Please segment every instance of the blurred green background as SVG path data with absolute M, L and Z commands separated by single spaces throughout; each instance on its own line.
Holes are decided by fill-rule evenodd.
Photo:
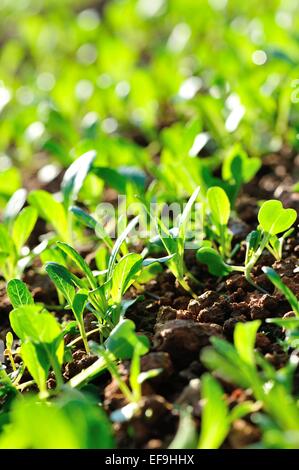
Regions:
M 100 151 L 101 163 L 115 166 L 140 162 L 157 154 L 163 145 L 185 151 L 182 145 L 185 125 L 195 119 L 200 132 L 207 133 L 212 142 L 206 153 L 211 154 L 239 141 L 251 155 L 279 151 L 284 144 L 298 148 L 298 106 L 296 102 L 299 73 L 299 5 L 297 0 L 252 0 L 248 3 L 237 0 L 46 0 L 1 0 L 0 5 L 0 171 L 0 182 L 3 194 L 6 179 L 2 173 L 12 166 L 38 166 L 48 158 L 65 167 L 81 152 L 95 147 Z M 16 181 L 10 180 L 11 193 L 19 183 L 15 174 Z M 170 126 L 176 133 L 165 134 L 162 130 Z

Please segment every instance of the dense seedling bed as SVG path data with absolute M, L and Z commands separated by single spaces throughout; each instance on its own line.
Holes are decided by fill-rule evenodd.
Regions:
M 151 0 L 41 2 L 32 0 L 24 7 L 5 2 L 0 7 L 1 50 L 0 55 L 0 146 L 0 448 L 39 448 L 180 449 L 299 448 L 299 285 L 298 88 L 298 5 L 259 0 L 242 5 L 237 1 Z

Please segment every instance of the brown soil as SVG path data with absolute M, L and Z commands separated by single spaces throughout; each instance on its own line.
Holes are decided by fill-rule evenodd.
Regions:
M 129 309 L 127 316 L 135 322 L 137 331 L 147 334 L 151 342 L 150 352 L 142 358 L 141 365 L 142 371 L 158 368 L 163 372 L 143 385 L 143 399 L 139 414 L 127 423 L 114 425 L 118 446 L 122 448 L 165 448 L 175 435 L 178 423 L 178 406 L 191 405 L 196 423 L 200 424 L 200 390 L 196 383 L 205 369 L 199 358 L 201 349 L 209 344 L 210 337 L 215 335 L 232 340 L 235 323 L 259 319 L 263 321 L 256 339 L 256 347 L 277 369 L 286 363 L 288 356 L 277 343 L 285 335 L 280 327 L 264 322 L 269 317 L 282 317 L 290 312 L 290 306 L 283 296 L 276 292 L 261 270 L 264 265 L 273 266 L 282 277 L 285 283 L 299 296 L 299 273 L 293 273 L 298 264 L 299 234 L 297 228 L 284 245 L 283 261 L 277 262 L 268 252 L 263 255 L 253 273 L 255 282 L 269 293 L 264 294 L 250 286 L 241 274 L 234 274 L 219 280 L 208 273 L 206 267 L 198 264 L 192 251 L 186 253 L 186 262 L 189 269 L 203 284 L 197 290 L 198 300 L 191 299 L 176 282 L 171 273 L 165 271 L 145 286 L 144 300 L 138 302 Z M 263 166 L 253 181 L 245 186 L 236 204 L 237 219 L 231 223 L 235 243 L 241 242 L 256 225 L 259 201 L 275 197 L 281 200 L 285 206 L 295 208 L 299 213 L 299 193 L 291 193 L 291 186 L 296 181 L 299 171 L 299 160 L 286 150 L 280 155 L 265 156 Z M 56 293 L 51 281 L 34 266 L 27 271 L 24 279 L 38 302 L 54 306 L 57 302 Z M 259 431 L 247 418 L 235 422 L 223 447 L 240 448 L 258 441 L 260 437 Z M 94 382 L 108 413 L 125 405 L 126 401 L 115 381 L 106 373 Z M 82 349 L 82 343 L 78 342 L 72 352 L 72 360 L 64 367 L 64 378 L 68 380 L 95 361 L 96 357 L 86 355 Z M 8 328 L 8 315 L 10 308 L 3 282 L 0 286 L 1 334 L 3 340 Z M 247 392 L 237 388 L 227 383 L 223 383 L 228 401 L 232 405 L 248 399 Z M 119 371 L 127 382 L 131 363 L 126 361 L 119 365 Z M 242 243 L 234 262 L 242 263 L 245 251 Z M 55 312 L 62 321 L 73 319 L 68 312 Z M 86 318 L 87 329 L 92 331 L 94 319 L 92 315 Z M 137 292 L 131 287 L 128 296 L 136 296 Z M 70 341 L 76 336 L 69 334 L 65 340 Z

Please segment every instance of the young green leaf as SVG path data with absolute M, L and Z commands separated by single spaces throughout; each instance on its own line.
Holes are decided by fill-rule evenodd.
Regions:
M 33 305 L 24 305 L 13 310 L 10 314 L 10 322 L 14 331 L 21 340 L 24 341 L 28 339 L 34 342 L 50 343 L 54 341 L 61 332 L 60 326 L 54 316 L 45 311 L 41 312 L 41 306 Z
M 12 253 L 13 253 L 14 249 L 9 233 L 9 232 L 6 226 L 2 224 L 0 224 L 0 253 L 2 253 L 8 255 Z
M 230 215 L 230 203 L 226 193 L 221 187 L 215 187 L 209 188 L 207 193 L 207 197 L 210 210 L 215 224 L 222 226 L 227 225 Z
M 230 266 L 225 263 L 219 253 L 215 249 L 208 247 L 203 247 L 198 250 L 196 254 L 196 258 L 199 262 L 208 266 L 209 273 L 216 276 L 225 276 L 231 273 L 234 270 Z
M 260 320 L 256 320 L 246 323 L 237 323 L 234 332 L 234 341 L 236 349 L 238 352 L 241 359 L 247 364 L 254 367 L 254 348 L 256 336 L 257 331 L 261 324 Z
M 5 340 L 6 344 L 6 348 L 10 350 L 12 349 L 13 343 L 13 335 L 10 330 L 6 335 Z
M 19 253 L 21 249 L 29 237 L 36 223 L 38 215 L 37 210 L 33 207 L 25 207 L 19 214 L 15 220 L 13 225 L 12 234 L 12 238 L 16 247 L 17 252 Z
M 31 192 L 28 197 L 28 200 L 31 205 L 36 208 L 41 218 L 42 218 L 47 222 L 52 225 L 59 235 L 63 240 L 68 240 L 69 235 L 68 230 L 68 224 L 67 220 L 66 213 L 62 204 L 55 200 L 53 195 L 43 190 L 37 190 Z
M 109 279 L 112 275 L 118 254 L 120 250 L 123 243 L 132 229 L 137 225 L 139 219 L 137 215 L 136 217 L 131 220 L 124 231 L 123 231 L 117 239 L 115 243 L 109 260 L 108 269 L 108 277 Z
M 180 410 L 180 419 L 178 428 L 175 436 L 168 448 L 171 449 L 196 449 L 198 439 L 196 427 L 191 411 L 187 407 Z
M 10 223 L 14 220 L 21 210 L 25 203 L 26 202 L 27 192 L 24 188 L 20 188 L 12 195 L 5 208 L 4 214 L 3 215 L 3 219 L 6 225 L 10 225 Z
M 147 267 L 148 267 L 154 264 L 154 263 L 158 263 L 163 264 L 161 263 L 166 263 L 172 259 L 175 255 L 176 254 L 173 254 L 162 257 L 156 258 L 145 258 L 142 263 L 142 266 Z
M 196 200 L 200 192 L 200 187 L 197 187 L 191 196 L 186 205 L 180 217 L 178 225 L 179 232 L 178 236 L 184 238 L 185 238 L 186 227 L 188 222 L 188 218 L 191 211 L 192 207 Z
M 293 224 L 296 220 L 297 214 L 295 210 L 290 208 L 289 209 L 285 209 L 280 201 L 276 200 L 270 200 L 265 202 L 264 202 L 259 211 L 258 216 L 258 220 L 263 230 L 267 233 L 271 235 L 275 235 L 278 233 L 283 232 L 289 229 Z
M 88 298 L 88 293 L 83 291 L 79 291 L 75 294 L 72 306 L 72 310 L 77 321 L 82 339 L 87 353 L 89 353 L 89 348 L 86 333 L 84 324 L 83 317 L 84 312 Z
M 244 364 L 234 346 L 227 341 L 220 338 L 215 337 L 211 340 L 213 347 L 204 348 L 201 354 L 201 359 L 205 366 L 216 373 L 225 380 L 228 380 L 244 388 L 248 388 L 251 384 L 248 375 L 248 366 Z
M 76 206 L 73 206 L 69 209 L 79 221 L 81 224 L 85 226 L 94 230 L 95 230 L 97 225 L 97 221 L 90 215 L 80 208 Z
M 126 194 L 126 191 L 127 181 L 126 177 L 122 175 L 115 169 L 110 168 L 106 167 L 94 167 L 92 171 L 98 177 L 104 180 L 107 185 L 117 190 L 119 194 Z
M 201 427 L 201 432 L 198 447 L 200 449 L 217 449 L 221 446 L 229 431 L 230 427 L 229 410 L 224 398 L 224 393 L 218 382 L 209 374 L 204 374 L 201 380 L 202 386 L 201 384 L 203 404 Z
M 92 398 L 79 392 L 70 390 L 63 393 L 61 397 L 56 397 L 52 400 L 42 400 L 30 394 L 12 402 L 10 414 L 10 422 L 3 430 L 0 437 L 0 449 L 114 449 L 115 445 L 111 425 L 103 410 L 96 403 Z M 73 424 L 76 417 L 76 426 Z
M 84 310 L 87 302 L 88 296 L 84 291 L 79 291 L 75 294 L 72 306 L 72 308 L 76 317 L 77 321 L 81 322 L 83 317 Z
M 47 376 L 49 368 L 52 366 L 57 380 L 57 384 L 62 385 L 62 379 L 60 367 L 63 361 L 64 351 L 64 346 L 63 337 L 60 326 L 54 316 L 45 311 L 41 312 L 41 307 L 34 305 L 26 305 L 14 309 L 10 314 L 10 323 L 13 330 L 22 342 L 21 349 L 24 353 L 24 361 L 28 369 L 38 383 L 42 392 L 45 392 L 45 376 Z
M 61 292 L 67 301 L 71 307 L 75 294 L 75 289 L 72 276 L 68 270 L 65 267 L 53 262 L 51 262 L 46 265 L 45 269 L 51 279 L 55 285 L 57 289 Z
M 86 262 L 76 250 L 66 243 L 62 242 L 57 242 L 57 246 L 69 256 L 69 258 L 73 260 L 79 268 L 86 276 L 89 282 L 92 289 L 96 289 L 97 285 L 96 281 L 93 275 L 91 270 Z
M 143 261 L 142 256 L 136 253 L 129 253 L 120 260 L 115 266 L 112 276 L 112 283 L 110 293 L 112 300 L 116 303 L 120 303 L 123 295 L 130 286 L 135 280 L 142 267 L 142 263 Z
M 95 150 L 90 150 L 82 155 L 78 158 L 70 165 L 65 173 L 61 186 L 63 195 L 63 201 L 65 209 L 68 210 L 69 206 L 74 202 L 77 197 L 86 177 L 90 170 L 93 162 L 96 156 Z
M 130 319 L 125 319 L 120 321 L 112 331 L 109 337 L 105 343 L 106 348 L 117 358 L 122 359 L 128 359 L 132 358 L 133 354 L 136 344 L 140 344 L 140 354 L 143 355 L 147 353 L 149 349 L 149 339 L 145 336 L 137 335 L 135 331 L 135 325 Z
M 27 341 L 22 343 L 21 348 L 21 356 L 30 374 L 35 381 L 41 393 L 41 396 L 47 396 L 47 387 L 46 383 L 48 375 L 50 368 L 50 362 L 45 353 L 41 350 L 38 351 L 35 345 L 31 342 Z
M 8 282 L 7 287 L 7 293 L 11 303 L 14 308 L 17 308 L 21 306 L 28 305 L 33 305 L 34 301 L 32 296 L 25 283 L 20 280 L 16 279 L 13 279 Z
M 276 288 L 281 292 L 282 292 L 290 304 L 293 310 L 297 317 L 299 317 L 299 302 L 295 295 L 283 282 L 281 278 L 273 268 L 267 267 L 263 267 L 262 269 L 263 271 L 267 276 Z

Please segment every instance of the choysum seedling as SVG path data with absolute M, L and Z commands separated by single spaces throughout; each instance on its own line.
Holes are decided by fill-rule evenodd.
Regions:
M 105 364 L 111 375 L 117 383 L 128 403 L 129 404 L 120 409 L 113 412 L 111 416 L 112 420 L 120 422 L 128 420 L 138 411 L 142 396 L 142 385 L 145 381 L 158 375 L 161 371 L 161 369 L 153 369 L 145 372 L 141 372 L 140 358 L 144 353 L 144 346 L 140 343 L 136 343 L 132 357 L 129 378 L 129 387 L 126 383 L 126 381 L 122 378 L 115 361 L 113 354 L 104 348 L 96 344 L 92 344 L 92 351 L 104 359 Z
M 26 367 L 35 381 L 39 388 L 41 397 L 45 397 L 48 395 L 47 388 L 47 381 L 50 368 L 54 371 L 57 387 L 61 387 L 63 383 L 61 368 L 63 362 L 64 348 L 63 334 L 60 325 L 53 315 L 48 312 L 40 305 L 35 305 L 32 297 L 26 285 L 20 280 L 14 279 L 9 282 L 7 290 L 9 297 L 14 308 L 10 313 L 10 323 L 13 330 L 21 341 L 20 354 Z
M 267 323 L 273 323 L 285 329 L 285 340 L 282 342 L 286 344 L 286 348 L 292 347 L 293 348 L 297 348 L 299 344 L 299 302 L 292 290 L 286 286 L 277 272 L 273 269 L 269 267 L 263 267 L 262 269 L 269 279 L 273 284 L 285 297 L 289 303 L 295 316 L 294 317 L 290 316 L 287 318 L 275 318 L 267 319 Z
M 24 246 L 31 234 L 37 221 L 37 211 L 31 207 L 22 208 L 26 200 L 26 191 L 21 189 L 14 194 L 8 203 L 4 215 L 3 223 L 0 226 L 0 272 L 7 281 L 15 277 L 20 277 L 26 267 L 35 255 L 39 253 L 40 246 L 38 246 L 31 252 Z
M 265 248 L 270 249 L 271 254 L 275 236 L 277 239 L 277 234 L 282 233 L 282 237 L 279 239 L 281 244 L 283 239 L 284 240 L 286 233 L 290 233 L 289 229 L 294 223 L 297 217 L 297 212 L 293 209 L 284 209 L 280 201 L 274 200 L 270 200 L 263 203 L 259 211 L 258 216 L 259 225 L 257 229 L 249 234 L 246 241 L 246 253 L 244 266 L 233 266 L 225 263 L 217 251 L 210 246 L 206 246 L 199 249 L 197 253 L 197 259 L 201 262 L 208 265 L 209 272 L 217 276 L 223 276 L 235 271 L 243 272 L 249 283 L 263 291 L 253 281 L 251 275 L 252 270 L 262 254 Z
M 218 376 L 242 388 L 251 390 L 255 398 L 269 418 L 273 421 L 274 427 L 281 436 L 299 432 L 299 409 L 297 401 L 291 395 L 293 384 L 293 377 L 298 365 L 298 358 L 296 354 L 292 355 L 288 363 L 278 371 L 260 354 L 254 349 L 256 337 L 256 333 L 261 324 L 260 320 L 246 323 L 238 323 L 235 328 L 234 333 L 234 346 L 225 340 L 216 337 L 212 338 L 212 347 L 205 348 L 201 355 L 201 359 L 206 367 L 211 370 Z M 271 438 L 266 434 L 263 439 Z
M 206 224 L 206 230 L 210 240 L 215 240 L 215 241 L 219 247 L 219 252 L 224 260 L 229 260 L 231 256 L 231 248 L 232 234 L 229 229 L 228 225 L 230 214 L 230 202 L 224 190 L 220 187 L 210 187 L 207 193 L 207 203 L 210 217 L 209 223 Z
M 89 348 L 83 318 L 86 307 L 94 314 L 98 321 L 100 333 L 102 339 L 108 336 L 110 332 L 119 321 L 124 314 L 126 310 L 135 300 L 129 301 L 123 301 L 123 296 L 130 286 L 134 283 L 143 267 L 158 262 L 165 262 L 169 260 L 170 256 L 157 259 L 144 259 L 140 254 L 134 253 L 128 253 L 124 256 L 120 258 L 120 250 L 127 236 L 133 228 L 139 222 L 137 217 L 131 221 L 112 247 L 107 269 L 99 273 L 93 273 L 89 266 L 79 253 L 71 246 L 63 242 L 57 242 L 57 245 L 78 268 L 84 277 L 80 279 L 63 266 L 55 262 L 51 262 L 46 265 L 46 271 L 57 288 L 62 294 L 67 302 L 67 307 L 72 310 L 77 321 L 82 338 L 87 352 L 89 352 Z
M 92 150 L 83 154 L 71 164 L 65 173 L 61 186 L 62 203 L 55 199 L 53 195 L 46 191 L 42 190 L 36 190 L 31 192 L 28 197 L 29 202 L 38 212 L 39 216 L 52 226 L 60 239 L 72 244 L 73 234 L 72 215 L 69 210 L 71 206 L 77 198 L 80 191 L 87 176 L 91 169 L 94 160 L 96 156 L 96 152 Z
M 180 421 L 177 433 L 169 447 L 171 449 L 189 449 L 193 448 L 206 449 L 217 449 L 221 446 L 228 434 L 234 422 L 251 413 L 259 408 L 256 404 L 250 401 L 245 401 L 236 405 L 230 410 L 229 406 L 226 400 L 225 394 L 220 384 L 212 375 L 206 373 L 199 379 L 197 384 L 192 385 L 193 389 L 199 388 L 201 393 L 201 430 L 199 436 L 191 413 L 186 407 L 182 409 L 180 415 Z
M 160 239 L 164 247 L 170 258 L 167 264 L 169 268 L 180 284 L 181 286 L 195 298 L 197 298 L 197 296 L 190 287 L 186 278 L 198 284 L 199 282 L 187 269 L 184 259 L 185 249 L 185 244 L 190 213 L 193 205 L 198 197 L 200 190 L 199 186 L 193 193 L 179 218 L 175 227 L 169 230 L 165 225 L 162 220 L 157 217 L 154 218 L 157 231 Z M 150 214 L 152 218 L 154 216 Z

